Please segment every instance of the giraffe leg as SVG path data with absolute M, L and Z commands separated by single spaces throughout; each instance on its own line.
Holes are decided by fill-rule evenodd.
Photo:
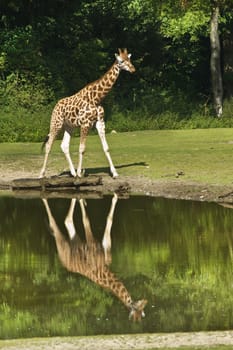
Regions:
M 44 162 L 42 168 L 40 172 L 39 178 L 43 178 L 44 177 L 47 163 L 49 154 L 51 150 L 52 145 L 56 136 L 57 132 L 53 133 L 51 133 L 48 135 L 48 139 L 45 146 L 45 153 Z
M 113 217 L 115 209 L 118 199 L 118 197 L 116 193 L 114 193 L 114 195 L 112 199 L 111 207 L 108 215 L 106 225 L 102 242 L 102 245 L 104 249 L 105 257 L 105 262 L 108 264 L 112 263 L 111 262 L 111 230 L 113 221 Z
M 65 221 L 65 225 L 67 229 L 69 236 L 71 240 L 75 237 L 76 233 L 76 231 L 73 220 L 73 216 L 76 203 L 76 199 L 74 197 L 71 201 L 70 207 L 67 215 Z
M 47 199 L 42 199 L 44 205 L 46 210 L 49 221 L 49 224 L 50 228 L 52 231 L 55 237 L 59 236 L 61 235 L 60 231 L 52 214 L 48 203 Z
M 49 221 L 49 225 L 53 233 L 55 240 L 59 257 L 63 265 L 68 268 L 69 267 L 69 263 L 71 260 L 71 248 L 70 243 L 62 233 L 59 228 L 51 212 L 50 208 L 46 199 L 42 199 L 43 202 L 48 216 Z
M 80 133 L 80 137 L 79 154 L 79 160 L 77 170 L 77 175 L 80 179 L 82 176 L 82 169 L 83 155 L 85 151 L 86 138 L 88 133 L 88 128 L 84 127 L 81 127 Z
M 98 107 L 98 120 L 96 124 L 96 128 L 100 137 L 104 152 L 106 156 L 110 166 L 110 170 L 112 174 L 113 178 L 119 177 L 118 176 L 118 174 L 115 168 L 110 155 L 108 143 L 107 143 L 105 135 L 105 124 L 103 118 L 103 114 L 104 112 L 102 107 Z
M 82 215 L 82 219 L 84 227 L 85 233 L 87 244 L 87 245 L 91 244 L 94 240 L 94 239 L 91 228 L 90 222 L 86 212 L 85 206 L 86 204 L 84 200 L 82 199 L 79 200 Z
M 63 152 L 64 153 L 69 165 L 70 171 L 72 176 L 76 177 L 76 174 L 75 169 L 70 156 L 69 147 L 70 143 L 71 135 L 68 131 L 65 130 L 63 138 L 61 145 L 61 148 Z

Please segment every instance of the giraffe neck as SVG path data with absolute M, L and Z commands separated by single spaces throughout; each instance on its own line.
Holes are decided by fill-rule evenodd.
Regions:
M 120 72 L 120 68 L 117 62 L 115 62 L 107 72 L 99 79 L 90 84 L 85 88 L 83 90 L 84 94 L 86 91 L 84 90 L 87 90 L 88 94 L 88 99 L 92 100 L 95 104 L 99 104 L 109 92 L 118 78 Z
M 91 278 L 92 280 L 103 288 L 110 290 L 128 309 L 130 309 L 133 303 L 132 299 L 129 293 L 123 283 L 117 279 L 115 275 L 106 267 L 105 267 L 103 271 L 100 272 L 99 276 L 94 276 L 94 278 Z
M 88 248 L 83 257 L 82 256 L 82 248 L 87 246 L 85 245 L 82 247 L 79 242 L 78 246 L 76 241 L 68 242 L 60 232 L 56 232 L 55 237 L 57 248 L 60 260 L 64 267 L 70 271 L 76 273 L 78 273 L 86 277 L 98 285 L 103 288 L 111 291 L 127 308 L 131 310 L 133 303 L 133 301 L 129 293 L 123 283 L 119 280 L 115 276 L 104 263 L 104 256 L 101 255 L 97 257 L 92 255 L 92 251 L 88 256 Z M 87 260 L 89 261 L 89 268 L 87 265 Z

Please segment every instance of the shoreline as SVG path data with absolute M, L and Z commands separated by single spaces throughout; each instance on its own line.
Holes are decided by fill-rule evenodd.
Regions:
M 186 347 L 200 347 L 200 349 L 204 347 L 227 346 L 233 346 L 233 331 L 208 331 L 206 332 L 169 333 L 161 333 L 122 335 L 81 336 L 71 337 L 32 338 L 7 340 L 0 340 L 0 349 L 3 350 L 7 349 L 14 350 L 28 349 L 32 350 L 47 349 L 53 349 L 60 350 L 67 349 L 71 350 L 82 349 L 88 350 L 90 349 L 103 350 L 148 349 L 169 348 L 174 349 Z
M 69 189 L 63 188 L 62 190 L 56 191 L 49 190 L 50 197 L 54 191 L 54 197 L 59 196 L 65 197 L 67 192 L 67 197 L 70 197 L 78 195 L 85 196 L 86 193 L 93 194 L 97 193 L 101 195 L 112 193 L 116 191 L 124 193 L 128 195 L 132 195 L 136 194 L 154 197 L 160 197 L 174 199 L 199 201 L 208 202 L 213 202 L 232 205 L 233 203 L 233 185 L 225 185 L 209 184 L 184 181 L 180 179 L 174 180 L 151 180 L 153 179 L 137 176 L 122 176 L 116 179 L 114 179 L 105 174 L 99 174 L 102 181 L 102 185 L 97 185 L 85 187 L 79 190 L 74 190 L 70 193 Z M 26 178 L 31 179 L 36 179 L 33 175 L 29 177 L 24 177 L 23 171 L 20 177 L 14 178 L 11 175 L 7 180 L 5 175 L 3 180 L 0 179 L 0 193 L 7 193 L 18 196 L 27 197 L 40 197 L 49 193 L 46 191 L 43 195 L 41 190 L 29 189 L 20 190 L 16 191 L 12 189 L 13 180 Z

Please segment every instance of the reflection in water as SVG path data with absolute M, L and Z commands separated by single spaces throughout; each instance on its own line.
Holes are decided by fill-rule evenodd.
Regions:
M 135 333 L 219 330 L 233 329 L 233 210 L 213 203 L 194 202 L 135 196 L 123 200 L 109 195 L 101 199 L 86 199 L 87 207 L 83 200 L 78 201 L 67 199 L 50 199 L 43 204 L 41 199 L 18 199 L 0 196 L 0 338 L 7 338 Z M 84 241 L 83 248 L 88 241 L 84 225 L 88 230 L 89 222 L 85 219 L 87 210 L 94 236 L 93 241 L 102 242 L 104 233 L 108 228 L 112 239 L 111 255 L 98 243 L 100 253 L 98 263 L 94 262 L 94 270 L 103 260 L 108 269 L 112 257 L 111 270 L 127 288 L 134 301 L 140 296 L 148 300 L 146 316 L 142 322 L 129 322 L 126 309 L 120 300 L 85 276 L 68 271 L 60 262 L 58 236 L 68 248 L 67 253 L 76 259 L 78 249 L 75 242 Z M 48 235 L 48 217 L 44 205 L 55 224 L 62 233 Z M 66 225 L 70 234 L 66 234 Z M 88 248 L 87 256 L 92 251 Z M 113 224 L 110 218 L 114 215 Z M 92 250 L 98 250 L 95 245 Z M 64 224 L 68 212 L 68 218 Z
M 60 230 L 52 214 L 46 199 L 43 200 L 47 213 L 50 227 L 54 235 L 59 256 L 62 263 L 69 271 L 78 273 L 88 278 L 100 286 L 109 290 L 118 297 L 129 310 L 129 318 L 135 321 L 140 321 L 142 316 L 144 318 L 144 308 L 147 302 L 144 299 L 133 302 L 132 298 L 122 282 L 116 278 L 114 274 L 110 271 L 109 266 L 111 262 L 111 231 L 114 212 L 118 197 L 115 193 L 112 199 L 112 201 L 110 212 L 109 212 L 103 237 L 102 244 L 95 240 L 91 228 L 90 222 L 85 209 L 85 202 L 83 199 L 79 199 L 85 233 L 86 242 L 81 240 L 76 231 L 73 220 L 74 211 L 77 200 L 72 198 L 70 208 L 65 220 L 65 225 L 69 235 L 69 242 Z

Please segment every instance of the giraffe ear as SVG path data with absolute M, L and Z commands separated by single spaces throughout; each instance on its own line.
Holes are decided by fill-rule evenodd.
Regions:
M 116 61 L 117 59 L 118 63 L 122 63 L 123 61 L 120 55 L 116 54 L 115 53 Z
M 130 52 L 128 55 L 129 60 L 131 58 L 132 54 Z

